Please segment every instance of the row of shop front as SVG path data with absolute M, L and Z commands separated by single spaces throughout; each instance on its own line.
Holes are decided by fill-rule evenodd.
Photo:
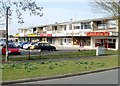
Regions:
M 87 31 L 86 36 L 54 36 L 51 34 L 39 34 L 41 35 L 33 34 L 28 34 L 23 36 L 17 35 L 15 36 L 18 37 L 19 41 L 27 41 L 31 42 L 36 41 L 42 41 L 49 42 L 51 44 L 61 46 L 76 47 L 88 49 L 96 49 L 97 46 L 103 46 L 107 49 L 112 49 L 117 50 L 118 48 L 118 33 L 110 32 L 88 32 Z

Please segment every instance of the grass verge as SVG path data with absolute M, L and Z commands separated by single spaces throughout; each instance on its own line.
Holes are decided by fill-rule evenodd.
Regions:
M 32 56 L 32 54 L 29 59 L 29 55 L 27 56 L 20 57 L 10 58 L 11 61 L 16 61 L 29 60 L 27 59 L 33 60 L 44 59 L 57 58 L 77 58 L 87 56 L 95 56 L 96 55 L 96 51 L 95 50 L 91 50 L 90 52 L 90 50 L 86 50 L 86 51 L 75 52 L 71 52 L 60 54 L 54 54 L 48 55 L 44 55 L 38 56 L 40 55 L 36 56 Z M 114 51 L 108 50 L 110 51 L 106 50 L 105 53 L 105 55 L 113 55 L 118 54 L 118 51 Z
M 13 64 L 13 63 L 8 64 L 4 64 L 0 67 L 2 70 L 2 79 L 3 81 L 14 80 L 30 78 L 40 77 L 51 76 L 65 74 L 71 73 L 75 73 L 89 71 L 100 69 L 108 68 L 113 67 L 117 67 L 118 65 L 118 56 L 110 56 L 108 57 L 100 57 L 86 58 L 82 58 L 79 60 L 75 60 L 69 61 L 71 60 L 55 61 L 50 60 L 48 61 L 39 61 L 41 60 L 34 62 L 29 62 Z

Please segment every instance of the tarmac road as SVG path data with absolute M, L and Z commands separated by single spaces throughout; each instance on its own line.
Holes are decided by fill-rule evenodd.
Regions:
M 54 79 L 39 81 L 31 82 L 21 83 L 24 84 L 118 84 L 118 69 L 114 69 L 116 70 L 112 70 L 101 72 L 89 74 L 78 76 L 64 78 Z

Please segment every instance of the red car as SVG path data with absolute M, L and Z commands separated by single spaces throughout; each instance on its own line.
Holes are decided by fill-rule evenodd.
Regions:
M 21 53 L 19 49 L 20 48 L 18 48 L 13 44 L 8 44 L 8 54 L 19 54 L 20 56 Z M 3 46 L 1 50 L 2 51 L 2 55 L 5 55 L 6 53 L 6 46 Z

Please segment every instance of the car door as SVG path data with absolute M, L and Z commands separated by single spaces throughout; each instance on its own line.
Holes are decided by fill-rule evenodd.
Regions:
M 48 50 L 52 50 L 52 49 L 49 43 L 45 43 L 45 49 Z
M 47 43 L 40 43 L 39 46 L 40 49 L 45 50 L 49 50 L 48 45 Z
M 6 54 L 6 48 L 7 47 L 3 46 L 2 51 L 2 53 Z
M 41 43 L 41 46 L 40 46 L 42 50 L 47 50 L 47 48 L 45 44 L 46 43 Z
M 48 44 L 46 43 L 44 43 L 44 46 L 45 50 L 50 50 Z
M 36 45 L 37 49 L 45 50 L 44 49 L 44 48 L 41 43 L 39 43 Z

